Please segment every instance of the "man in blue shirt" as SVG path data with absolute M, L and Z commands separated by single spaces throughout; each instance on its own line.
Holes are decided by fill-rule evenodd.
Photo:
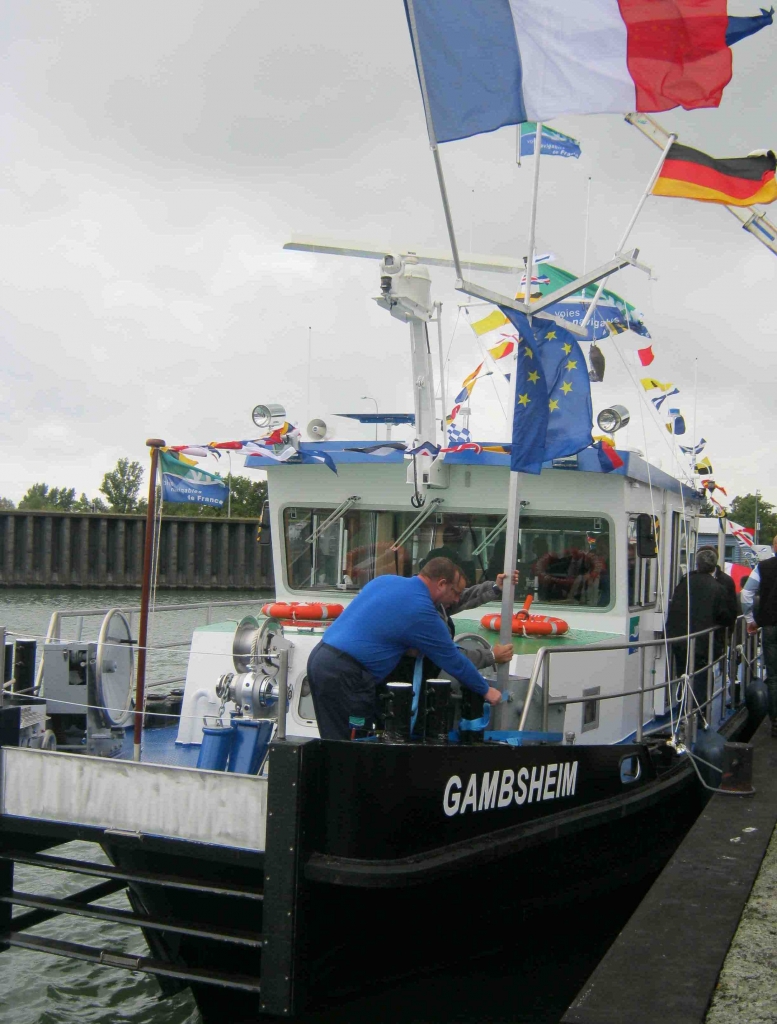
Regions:
M 392 575 L 380 576 L 370 582 L 326 631 L 325 637 L 310 654 L 307 670 L 320 736 L 325 739 L 349 739 L 351 734 L 350 718 L 363 719 L 369 724 L 376 717 L 378 685 L 389 680 L 402 654 L 410 648 L 417 650 L 492 705 L 499 703 L 502 694 L 490 685 L 455 646 L 437 607 L 459 598 L 465 586 L 461 572 L 451 560 L 442 557 L 429 560 L 418 576 L 407 578 Z

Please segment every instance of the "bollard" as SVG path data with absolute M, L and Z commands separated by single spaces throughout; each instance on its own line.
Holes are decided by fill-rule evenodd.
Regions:
M 484 743 L 484 727 L 475 729 L 471 728 L 465 729 L 461 724 L 470 721 L 481 723 L 484 717 L 484 703 L 483 696 L 462 686 L 461 693 L 461 718 L 459 726 L 461 745 Z
M 427 681 L 426 686 L 425 725 L 424 742 L 431 744 L 444 744 L 448 742 L 453 720 L 453 705 L 451 699 L 452 683 L 448 680 L 436 679 Z
M 386 687 L 385 692 L 381 693 L 380 698 L 385 725 L 383 740 L 388 743 L 406 743 L 410 742 L 413 694 L 413 687 L 412 683 L 396 682 L 389 682 Z
M 753 748 L 751 744 L 732 742 L 727 742 L 723 750 L 722 773 L 720 789 L 742 795 L 750 795 L 756 792 L 752 784 Z

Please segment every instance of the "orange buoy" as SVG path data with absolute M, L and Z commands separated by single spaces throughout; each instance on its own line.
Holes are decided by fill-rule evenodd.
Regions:
M 533 595 L 528 595 L 522 609 L 512 616 L 511 632 L 515 635 L 534 636 L 561 635 L 567 632 L 569 628 L 568 624 L 565 620 L 555 617 L 540 615 L 530 615 L 529 610 L 533 600 Z M 497 614 L 484 615 L 480 623 L 485 628 L 499 632 L 501 628 L 501 615 Z
M 263 605 L 261 610 L 264 615 L 285 620 L 292 624 L 298 621 L 311 622 L 332 620 L 338 617 L 344 610 L 344 606 L 340 604 L 333 604 L 302 602 L 276 602 Z

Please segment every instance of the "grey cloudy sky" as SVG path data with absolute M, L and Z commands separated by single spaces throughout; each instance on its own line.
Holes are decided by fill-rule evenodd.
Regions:
M 124 455 L 144 461 L 146 436 L 187 444 L 251 436 L 250 410 L 258 401 L 279 401 L 303 427 L 312 414 L 337 424 L 337 437 L 359 437 L 359 427 L 332 418 L 333 412 L 372 409 L 359 396 L 372 394 L 384 411 L 412 409 L 406 330 L 371 302 L 379 287 L 376 263 L 282 252 L 291 233 L 362 239 L 393 249 L 446 246 L 446 237 L 401 2 L 232 0 L 8 0 L 1 29 L 4 77 L 0 129 L 4 144 L 0 387 L 4 438 L 0 493 L 16 500 L 37 480 L 95 494 L 103 473 Z M 777 503 L 777 483 L 770 459 L 777 373 L 777 261 L 722 208 L 677 200 L 651 199 L 631 239 L 657 280 L 624 270 L 612 285 L 645 313 L 657 358 L 649 373 L 678 385 L 685 420 L 706 438 L 717 480 L 732 494 L 760 489 Z M 579 272 L 583 260 L 587 178 L 592 176 L 588 265 L 608 259 L 655 164 L 659 151 L 617 116 L 560 119 L 554 126 L 582 140 L 581 160 L 543 159 L 537 243 L 557 253 L 559 265 Z M 531 179 L 530 163 L 515 168 L 514 128 L 443 147 L 461 248 L 514 256 L 525 253 Z M 734 77 L 719 111 L 671 112 L 658 119 L 686 143 L 723 157 L 777 145 L 776 29 L 766 30 L 734 47 Z M 635 392 L 626 371 L 638 342 L 630 336 L 602 344 L 608 361 L 607 380 L 593 389 L 595 410 L 618 400 L 633 410 L 627 441 L 671 469 L 669 438 L 646 411 L 646 445 Z M 479 362 L 475 339 L 458 309 L 452 274 L 433 270 L 434 295 L 442 300 L 452 387 Z M 473 433 L 479 438 L 506 439 L 506 387 L 491 377 L 473 393 Z M 756 14 L 756 0 L 730 0 L 731 14 Z M 518 281 L 491 275 L 482 283 L 507 289 Z

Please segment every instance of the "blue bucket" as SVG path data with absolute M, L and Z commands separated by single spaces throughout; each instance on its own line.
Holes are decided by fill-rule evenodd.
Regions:
M 232 728 L 220 726 L 214 727 L 204 726 L 203 731 L 203 737 L 196 767 L 211 770 L 222 771 L 226 769 L 229 755 L 233 744 L 234 732 Z
M 228 769 L 231 773 L 254 775 L 258 773 L 266 755 L 273 729 L 273 722 L 269 720 L 234 719 L 232 731 L 234 736 Z

